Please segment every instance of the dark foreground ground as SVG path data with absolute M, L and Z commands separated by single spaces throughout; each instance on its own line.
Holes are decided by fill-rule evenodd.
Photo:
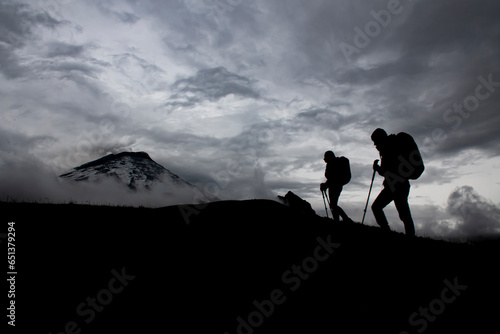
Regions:
M 241 333 L 499 333 L 500 275 L 498 271 L 499 242 L 485 241 L 474 244 L 456 244 L 420 238 L 409 240 L 403 235 L 357 224 L 334 224 L 329 219 L 303 215 L 273 201 L 214 202 L 204 207 L 169 207 L 157 209 L 65 205 L 0 203 L 1 223 L 0 233 L 6 233 L 9 221 L 15 221 L 16 275 L 15 290 L 16 332 L 33 333 Z M 8 288 L 3 279 L 3 322 L 7 324 Z M 7 239 L 0 238 L 3 257 L 7 266 Z

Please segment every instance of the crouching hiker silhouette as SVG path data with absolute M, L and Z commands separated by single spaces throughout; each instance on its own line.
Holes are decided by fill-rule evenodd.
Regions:
M 329 202 L 331 211 L 335 222 L 339 222 L 339 216 L 341 216 L 344 222 L 353 222 L 338 205 L 338 200 L 343 189 L 343 186 L 349 182 L 351 178 L 350 168 L 348 159 L 344 157 L 337 158 L 331 150 L 324 153 L 324 160 L 327 165 L 325 171 L 326 182 L 320 184 L 320 191 L 325 192 L 328 188 Z
M 375 200 L 372 206 L 372 211 L 379 226 L 384 229 L 390 230 L 389 225 L 383 210 L 389 203 L 393 201 L 401 219 L 405 227 L 405 231 L 408 236 L 415 236 L 415 229 L 408 201 L 408 197 L 410 189 L 409 179 L 416 179 L 424 172 L 424 164 L 416 143 L 410 135 L 402 132 L 402 133 L 387 135 L 385 130 L 378 128 L 373 133 L 371 138 L 380 154 L 381 158 L 381 165 L 379 166 L 377 161 L 374 162 L 373 169 L 384 177 L 383 189 Z

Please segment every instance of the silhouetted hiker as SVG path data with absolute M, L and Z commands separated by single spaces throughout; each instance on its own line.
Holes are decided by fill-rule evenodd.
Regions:
M 381 158 L 381 165 L 379 166 L 377 161 L 374 162 L 373 169 L 385 178 L 383 184 L 384 188 L 375 200 L 372 206 L 373 213 L 378 224 L 384 229 L 390 230 L 389 225 L 383 210 L 393 200 L 400 217 L 404 224 L 407 236 L 415 236 L 415 229 L 408 202 L 408 197 L 410 189 L 409 179 L 416 179 L 422 174 L 424 167 L 420 153 L 416 144 L 412 137 L 406 133 L 402 133 L 387 135 L 385 130 L 378 128 L 372 133 L 371 138 L 380 154 Z
M 327 165 L 325 171 L 326 182 L 320 184 L 320 190 L 323 191 L 329 190 L 330 208 L 331 209 L 334 221 L 339 222 L 339 215 L 341 216 L 344 222 L 353 222 L 338 205 L 338 200 L 343 188 L 343 186 L 349 182 L 351 177 L 349 162 L 348 158 L 342 157 L 337 158 L 331 150 L 324 153 L 324 160 Z

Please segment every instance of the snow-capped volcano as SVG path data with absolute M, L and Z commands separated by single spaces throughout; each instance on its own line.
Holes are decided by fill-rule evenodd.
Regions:
M 155 183 L 162 182 L 166 178 L 176 183 L 181 183 L 190 184 L 168 170 L 151 159 L 149 155 L 145 152 L 124 152 L 116 154 L 110 154 L 94 161 L 89 162 L 59 176 L 76 181 L 99 181 L 104 177 L 116 177 L 119 179 L 131 189 L 145 188 L 148 189 Z
M 161 197 L 166 196 L 171 199 L 175 198 L 179 199 L 179 202 L 188 203 L 210 202 L 219 199 L 214 196 L 202 194 L 198 188 L 162 166 L 154 161 L 146 152 L 124 152 L 116 154 L 110 154 L 99 159 L 86 163 L 60 175 L 61 178 L 68 180 L 97 184 L 105 181 L 107 186 L 110 180 L 118 180 L 118 183 L 126 186 L 135 193 L 154 191 L 159 193 Z M 197 200 L 190 201 L 184 199 L 195 198 Z

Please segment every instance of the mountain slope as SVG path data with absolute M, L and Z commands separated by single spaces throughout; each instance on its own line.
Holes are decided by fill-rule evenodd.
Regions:
M 151 159 L 149 155 L 145 152 L 123 152 L 116 154 L 110 154 L 97 160 L 86 163 L 69 171 L 59 176 L 63 178 L 76 181 L 97 181 L 103 177 L 116 177 L 126 184 L 129 188 L 134 189 L 141 187 L 148 189 L 155 183 L 161 183 L 163 178 L 167 178 L 172 181 L 178 183 L 190 184 L 168 170 Z
M 420 238 L 409 239 L 404 235 L 358 224 L 335 224 L 329 219 L 300 213 L 274 201 L 253 200 L 216 202 L 197 206 L 174 206 L 155 209 L 54 205 L 0 204 L 6 220 L 15 220 L 24 245 L 17 256 L 24 270 L 18 304 L 27 305 L 23 312 L 41 332 L 60 332 L 70 320 L 87 333 L 154 330 L 158 328 L 184 333 L 281 333 L 290 332 L 313 333 L 412 333 L 497 332 L 498 328 L 496 317 L 500 309 L 494 301 L 500 297 L 499 275 L 496 267 L 499 243 L 459 244 Z M 108 301 L 107 292 L 114 270 L 128 277 L 127 286 Z M 87 297 L 96 299 L 96 311 L 78 314 L 78 305 L 87 305 Z M 27 300 L 44 300 L 43 308 Z M 49 270 L 51 275 L 38 275 Z
M 130 190 L 139 191 L 158 190 L 171 197 L 179 196 L 181 193 L 185 196 L 186 191 L 191 191 L 191 198 L 196 197 L 196 203 L 214 201 L 219 199 L 209 194 L 204 194 L 195 186 L 154 161 L 146 152 L 123 152 L 116 154 L 110 154 L 99 159 L 86 163 L 60 175 L 60 178 L 72 181 L 98 183 L 103 181 L 116 180 L 121 184 L 126 185 Z

